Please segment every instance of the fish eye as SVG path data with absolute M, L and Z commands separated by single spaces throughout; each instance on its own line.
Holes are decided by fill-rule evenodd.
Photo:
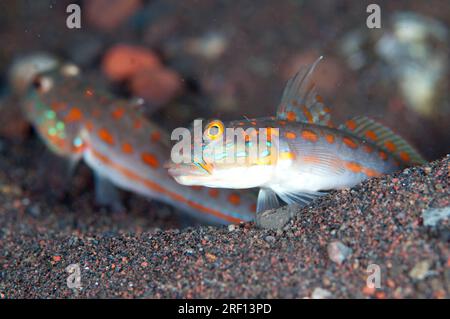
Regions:
M 49 91 L 53 86 L 53 81 L 51 78 L 44 76 L 38 76 L 33 80 L 32 84 L 35 89 L 39 92 L 41 93 L 45 93 Z
M 207 125 L 206 129 L 205 130 L 206 137 L 210 139 L 210 140 L 214 140 L 221 136 L 222 135 L 224 130 L 224 126 L 222 122 L 217 120 L 218 121 L 213 121 Z

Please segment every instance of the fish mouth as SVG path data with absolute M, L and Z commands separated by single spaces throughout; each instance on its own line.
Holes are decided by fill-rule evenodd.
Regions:
M 204 171 L 199 170 L 197 166 L 191 163 L 181 163 L 179 164 L 171 162 L 166 162 L 164 166 L 168 171 L 169 175 L 170 175 L 176 179 L 178 178 L 187 177 L 191 177 L 189 176 L 196 177 L 206 176 L 209 174 L 206 172 L 202 172 Z

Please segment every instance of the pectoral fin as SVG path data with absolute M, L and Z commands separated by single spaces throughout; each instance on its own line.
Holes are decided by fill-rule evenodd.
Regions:
M 295 204 L 303 206 L 306 206 L 317 198 L 326 194 L 326 192 L 302 192 L 298 193 L 292 192 L 282 192 L 284 193 L 279 193 L 278 196 L 285 202 L 289 205 Z
M 267 210 L 278 208 L 280 206 L 276 193 L 270 189 L 265 188 L 261 188 L 259 191 L 257 202 L 257 208 L 256 210 L 258 214 Z
M 120 199 L 120 195 L 117 188 L 105 177 L 95 173 L 95 198 L 96 204 L 103 206 L 108 206 L 115 211 L 120 212 L 126 211 Z

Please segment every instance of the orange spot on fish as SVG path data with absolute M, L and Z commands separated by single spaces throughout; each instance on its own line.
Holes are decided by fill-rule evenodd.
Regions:
M 391 141 L 386 141 L 384 144 L 387 150 L 391 152 L 395 152 L 396 148 L 395 144 Z
M 123 117 L 124 113 L 125 113 L 125 109 L 122 107 L 118 107 L 114 110 L 113 110 L 111 114 L 114 119 L 117 120 L 118 120 Z
M 357 125 L 354 120 L 347 120 L 345 124 L 346 125 L 348 129 L 352 130 L 352 131 L 356 129 Z
M 305 116 L 309 123 L 312 123 L 313 121 L 313 117 L 311 113 L 308 108 L 304 105 L 302 106 L 302 110 Z
M 362 167 L 359 163 L 353 162 L 345 162 L 345 167 L 349 170 L 355 173 L 360 173 L 362 171 Z
M 59 111 L 64 110 L 67 106 L 67 104 L 62 102 L 52 102 L 51 105 L 52 110 L 56 112 Z
M 295 112 L 291 111 L 289 111 L 286 113 L 286 117 L 288 121 L 292 121 L 291 122 L 296 120 L 296 116 Z
M 322 96 L 318 95 L 316 95 L 316 97 L 315 97 L 317 102 L 322 103 L 323 103 L 324 100 L 323 100 Z
M 219 190 L 214 188 L 212 188 L 208 190 L 208 193 L 210 197 L 217 198 L 219 195 Z
M 136 129 L 138 129 L 142 127 L 142 120 L 138 119 L 136 119 L 133 124 L 133 128 Z
M 93 122 L 89 120 L 90 121 L 86 121 L 85 125 L 87 130 L 90 132 L 92 132 L 94 128 Z
M 66 116 L 65 118 L 65 122 L 70 123 L 68 122 L 73 122 L 78 121 L 82 119 L 83 115 L 80 109 L 75 107 L 73 108 L 72 108 Z
M 92 111 L 92 115 L 95 119 L 96 118 L 100 117 L 101 113 L 99 109 L 95 109 Z
M 334 143 L 335 139 L 334 135 L 330 134 L 326 134 L 325 138 L 328 143 L 330 144 Z
M 376 141 L 377 140 L 377 136 L 375 132 L 371 130 L 368 130 L 365 134 L 365 136 L 369 139 L 373 141 Z
M 131 154 L 133 152 L 133 148 L 131 144 L 127 143 L 124 143 L 122 146 L 122 151 L 127 154 Z
M 236 206 L 239 205 L 241 201 L 240 197 L 241 196 L 235 193 L 233 193 L 229 195 L 228 200 L 230 203 Z
M 280 122 L 279 120 L 279 124 L 282 126 L 285 126 L 286 125 L 286 121 L 282 120 Z
M 286 138 L 290 139 L 294 139 L 296 138 L 296 134 L 292 132 L 286 132 L 285 135 Z
M 160 141 L 161 137 L 161 133 L 159 131 L 155 131 L 151 133 L 150 137 L 151 141 L 155 143 Z
M 367 153 L 371 153 L 373 152 L 373 148 L 370 146 L 366 144 L 364 145 L 363 146 L 363 151 L 365 151 Z
M 149 153 L 142 153 L 141 156 L 142 159 L 145 164 L 155 169 L 159 167 L 159 162 L 158 160 L 153 154 Z
M 258 125 L 257 124 L 257 122 L 255 121 L 251 121 L 251 124 L 254 126 Z
M 345 144 L 349 147 L 353 149 L 357 148 L 358 146 L 356 142 L 352 139 L 348 137 L 344 137 L 343 140 L 344 144 Z
M 257 206 L 257 205 L 253 203 L 253 204 L 250 205 L 250 211 L 252 212 L 256 212 Z
M 382 151 L 380 151 L 379 154 L 380 158 L 384 160 L 387 160 L 388 157 L 386 153 Z
M 317 142 L 318 138 L 318 135 L 312 131 L 310 130 L 303 130 L 301 134 L 302 138 L 304 138 L 306 140 L 313 142 Z
M 191 189 L 193 189 L 195 191 L 199 191 L 203 188 L 200 186 L 196 185 L 192 185 L 191 187 L 190 185 Z
M 399 155 L 402 161 L 407 162 L 411 161 L 410 160 L 410 158 L 409 154 L 403 151 L 399 153 Z
M 103 128 L 98 131 L 98 136 L 106 143 L 110 145 L 114 145 L 114 138 L 110 132 L 107 129 Z

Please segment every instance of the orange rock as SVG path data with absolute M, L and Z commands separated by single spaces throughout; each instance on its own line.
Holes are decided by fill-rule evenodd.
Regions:
M 100 29 L 107 31 L 113 30 L 124 22 L 141 7 L 141 0 L 91 0 L 85 2 L 86 18 L 90 24 Z
M 182 88 L 182 82 L 178 74 L 171 70 L 163 68 L 159 68 L 161 69 L 145 70 L 139 72 L 130 80 L 130 88 L 134 95 L 141 97 L 153 104 L 160 105 L 166 104 L 172 99 L 179 94 Z
M 364 295 L 368 296 L 372 296 L 376 292 L 376 288 L 367 286 L 365 286 L 362 291 Z
M 125 80 L 130 78 L 138 72 L 144 69 L 149 70 L 161 67 L 161 64 L 157 56 L 150 50 L 143 47 L 120 44 L 109 49 L 109 51 L 105 54 L 102 65 L 103 71 L 111 80 Z

